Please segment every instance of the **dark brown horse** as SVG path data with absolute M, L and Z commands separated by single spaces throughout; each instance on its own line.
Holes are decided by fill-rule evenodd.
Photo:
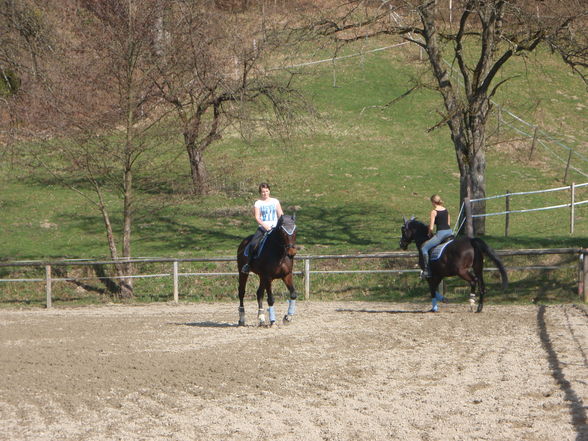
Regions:
M 445 301 L 444 297 L 436 290 L 444 277 L 458 276 L 467 281 L 471 286 L 470 299 L 471 306 L 475 304 L 477 286 L 479 290 L 479 301 L 476 312 L 482 312 L 485 293 L 485 286 L 483 278 L 484 255 L 488 256 L 496 265 L 501 275 L 503 290 L 508 286 L 508 280 L 505 268 L 497 256 L 482 239 L 461 237 L 447 244 L 439 258 L 435 260 L 430 260 L 430 268 L 431 276 L 428 280 L 433 306 L 431 311 L 435 312 L 438 308 L 437 301 Z M 402 234 L 399 246 L 406 251 L 409 244 L 414 241 L 419 251 L 419 266 L 423 268 L 422 258 L 420 254 L 421 247 L 425 241 L 429 239 L 427 226 L 413 218 L 408 220 L 404 219 L 404 223 L 401 228 Z
M 254 258 L 250 264 L 250 270 L 259 276 L 259 286 L 257 290 L 258 314 L 259 325 L 265 325 L 265 316 L 263 306 L 263 299 L 264 291 L 267 292 L 268 311 L 270 326 L 275 323 L 274 299 L 271 287 L 273 279 L 282 279 L 288 289 L 290 295 L 288 311 L 283 320 L 284 325 L 290 323 L 295 312 L 297 294 L 293 284 L 293 261 L 296 254 L 296 231 L 295 216 L 282 215 L 275 228 L 270 231 L 260 245 L 261 249 L 259 256 Z M 249 260 L 244 254 L 253 234 L 242 241 L 238 248 L 237 256 L 239 275 L 239 326 L 245 325 L 244 297 L 248 274 L 242 274 L 241 269 Z M 254 253 L 254 250 L 248 250 L 249 253 Z

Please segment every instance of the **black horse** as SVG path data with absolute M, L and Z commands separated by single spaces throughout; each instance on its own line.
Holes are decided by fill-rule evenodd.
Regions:
M 471 306 L 475 304 L 477 286 L 479 290 L 479 303 L 476 312 L 482 312 L 485 293 L 485 287 L 483 277 L 484 254 L 488 256 L 496 265 L 501 275 L 503 290 L 508 286 L 508 280 L 505 268 L 497 256 L 481 238 L 474 238 L 460 237 L 447 244 L 438 260 L 430 260 L 430 268 L 431 276 L 428 281 L 433 304 L 432 311 L 437 311 L 437 301 L 445 301 L 444 297 L 436 291 L 443 277 L 458 276 L 467 281 L 471 286 L 470 299 Z M 402 235 L 399 246 L 405 250 L 413 240 L 419 250 L 419 265 L 423 269 L 423 262 L 420 253 L 421 247 L 425 241 L 429 239 L 427 226 L 413 218 L 406 220 L 405 218 L 401 229 Z
M 295 245 L 296 237 L 296 231 L 295 216 L 282 215 L 274 229 L 267 233 L 267 237 L 260 243 L 261 251 L 259 256 L 252 260 L 250 264 L 250 270 L 259 276 L 260 282 L 257 290 L 258 316 L 259 325 L 265 325 L 265 318 L 263 306 L 263 293 L 267 292 L 268 311 L 270 326 L 275 323 L 274 299 L 271 288 L 272 281 L 279 278 L 283 280 L 290 294 L 288 311 L 283 320 L 284 325 L 290 323 L 295 312 L 297 294 L 293 284 L 293 260 L 297 250 Z M 237 256 L 239 275 L 239 326 L 245 325 L 244 297 L 248 274 L 241 273 L 241 268 L 246 264 L 248 259 L 244 254 L 247 247 L 253 236 L 253 234 L 242 241 L 238 248 Z M 249 253 L 254 253 L 254 250 L 248 250 Z

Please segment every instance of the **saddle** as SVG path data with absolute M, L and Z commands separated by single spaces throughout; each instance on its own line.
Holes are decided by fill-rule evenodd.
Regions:
M 434 261 L 439 259 L 441 256 L 446 246 L 450 244 L 455 238 L 455 235 L 451 235 L 446 238 L 438 245 L 433 248 L 429 251 L 430 261 Z
M 269 236 L 274 230 L 273 228 L 265 233 L 259 242 L 256 247 L 252 247 L 251 242 L 247 245 L 244 251 L 244 256 L 249 257 L 250 253 L 253 260 L 258 258 L 262 252 L 265 244 Z

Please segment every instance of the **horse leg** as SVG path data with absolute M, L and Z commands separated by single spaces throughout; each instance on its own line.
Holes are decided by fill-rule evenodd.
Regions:
M 430 312 L 438 312 L 438 302 L 442 302 L 447 303 L 446 298 L 440 294 L 437 290 L 442 278 L 438 276 L 434 275 L 429 279 L 429 284 L 430 292 L 432 300 L 432 307 Z
M 266 283 L 265 289 L 267 293 L 268 310 L 268 314 L 270 323 L 270 326 L 273 326 L 275 324 L 276 318 L 274 306 L 275 301 L 271 287 L 271 279 L 269 279 Z
M 479 303 L 476 312 L 478 313 L 482 312 L 484 302 L 485 290 L 485 285 L 483 277 L 483 270 L 481 267 L 478 271 L 477 267 L 475 270 L 476 276 L 478 282 L 479 294 Z
M 238 292 L 239 298 L 239 319 L 238 326 L 245 326 L 245 313 L 244 302 L 245 290 L 248 277 L 248 274 L 243 274 L 239 272 L 239 288 Z
M 289 324 L 292 322 L 296 309 L 296 304 L 297 294 L 294 287 L 293 283 L 293 279 L 292 272 L 283 278 L 283 280 L 288 290 L 290 295 L 290 299 L 288 299 L 288 310 L 286 314 L 283 319 L 283 324 Z
M 263 305 L 263 296 L 265 288 L 265 278 L 260 276 L 260 283 L 256 293 L 257 297 L 258 309 L 258 325 L 260 326 L 264 326 L 265 324 L 265 317 Z
M 469 304 L 470 302 L 470 311 L 472 311 L 476 303 L 476 289 L 478 282 L 478 278 L 474 276 L 469 272 L 467 268 L 464 268 L 459 271 L 457 275 L 469 283 L 470 287 Z

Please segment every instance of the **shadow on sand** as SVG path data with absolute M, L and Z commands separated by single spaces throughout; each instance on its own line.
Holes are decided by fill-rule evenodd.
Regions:
M 181 326 L 199 327 L 206 328 L 227 328 L 238 327 L 237 323 L 233 324 L 231 323 L 213 322 L 208 321 L 204 322 L 193 322 L 177 323 L 173 323 L 174 325 Z

